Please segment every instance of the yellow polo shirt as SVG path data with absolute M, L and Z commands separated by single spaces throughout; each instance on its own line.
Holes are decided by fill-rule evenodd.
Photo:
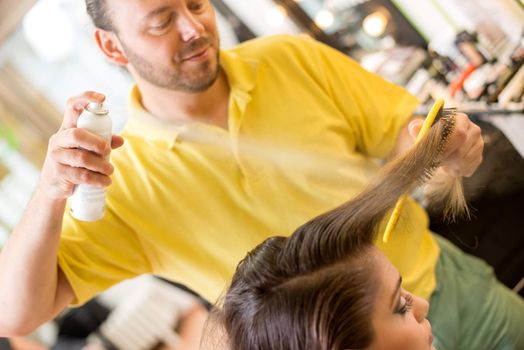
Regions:
M 185 284 L 212 302 L 224 291 L 238 262 L 255 246 L 271 235 L 288 235 L 307 220 L 340 204 L 361 191 L 378 168 L 375 158 L 385 157 L 392 149 L 401 126 L 407 121 L 418 102 L 407 92 L 362 69 L 359 65 L 339 52 L 312 40 L 288 36 L 275 36 L 253 40 L 221 54 L 221 64 L 228 77 L 231 90 L 229 102 L 228 129 L 197 123 L 178 125 L 161 123 L 142 109 L 140 91 L 135 86 L 130 97 L 130 120 L 124 132 L 125 145 L 111 154 L 116 170 L 108 194 L 106 215 L 103 220 L 93 223 L 78 222 L 66 214 L 59 252 L 59 263 L 71 284 L 76 296 L 75 304 L 82 303 L 115 283 L 142 273 L 153 273 Z M 429 231 L 426 213 L 413 200 L 405 206 L 396 231 L 387 245 L 379 245 L 399 269 L 409 290 L 427 298 L 435 287 L 435 268 L 439 250 Z

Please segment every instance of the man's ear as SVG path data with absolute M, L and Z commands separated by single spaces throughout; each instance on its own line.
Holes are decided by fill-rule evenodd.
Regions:
M 97 28 L 94 33 L 96 41 L 99 47 L 108 59 L 113 63 L 123 66 L 127 65 L 128 61 L 122 48 L 122 46 L 118 38 L 114 32 L 104 30 Z

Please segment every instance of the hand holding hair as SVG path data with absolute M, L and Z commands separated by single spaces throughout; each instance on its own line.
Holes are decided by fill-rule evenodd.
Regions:
M 440 158 L 440 167 L 436 169 L 425 187 L 425 195 L 431 206 L 441 207 L 445 219 L 452 222 L 461 217 L 469 218 L 469 210 L 466 204 L 464 196 L 461 177 L 465 176 L 468 177 L 472 175 L 478 167 L 482 161 L 484 142 L 481 133 L 480 127 L 470 121 L 466 114 L 457 112 L 453 112 L 454 125 L 453 126 L 453 132 L 448 135 Z M 408 126 L 408 131 L 411 136 L 415 138 L 422 126 L 423 120 L 414 120 Z
M 423 121 L 419 119 L 411 121 L 408 125 L 408 132 L 414 139 L 415 146 L 411 149 L 419 149 L 421 156 L 410 158 L 405 156 L 411 152 L 407 152 L 402 156 L 398 156 L 396 160 L 404 158 L 408 163 L 412 161 L 418 163 L 417 159 L 421 159 L 427 156 L 430 161 L 426 174 L 426 180 L 430 178 L 434 174 L 437 167 L 441 166 L 444 160 L 449 157 L 446 155 L 455 152 L 455 143 L 463 144 L 464 139 L 461 134 L 456 132 L 456 118 L 457 114 L 455 109 L 444 109 L 444 99 L 438 99 L 433 104 L 427 116 Z M 445 175 L 440 181 L 438 186 L 434 186 L 428 193 L 431 199 L 439 204 L 444 203 L 445 207 L 444 212 L 444 217 L 454 221 L 456 217 L 463 214 L 470 215 L 464 197 L 460 177 Z M 407 197 L 407 192 L 398 199 L 391 214 L 382 237 L 382 242 L 388 242 L 391 235 L 395 228 Z M 436 132 L 432 132 L 433 136 L 427 134 L 441 124 L 442 119 L 444 119 L 444 126 Z M 418 144 L 427 139 L 435 141 L 422 147 Z M 452 146 L 449 145 L 450 139 L 454 139 Z M 432 157 L 428 155 L 434 151 L 435 152 Z
M 468 177 L 472 175 L 481 163 L 484 144 L 480 128 L 470 120 L 466 114 L 457 112 L 454 117 L 455 121 L 454 129 L 446 143 L 442 156 L 441 166 L 445 172 L 454 177 L 464 176 Z M 415 139 L 423 123 L 423 119 L 412 120 L 408 126 L 409 134 Z

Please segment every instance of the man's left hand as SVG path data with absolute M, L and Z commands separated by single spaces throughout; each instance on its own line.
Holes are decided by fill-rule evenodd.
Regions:
M 468 177 L 472 175 L 478 167 L 482 161 L 484 142 L 481 133 L 480 127 L 473 123 L 465 113 L 457 113 L 455 117 L 455 122 L 454 129 L 446 143 L 444 150 L 441 166 L 446 173 L 453 176 L 463 176 Z M 416 119 L 409 122 L 408 129 L 410 135 L 415 139 L 423 123 L 423 119 Z

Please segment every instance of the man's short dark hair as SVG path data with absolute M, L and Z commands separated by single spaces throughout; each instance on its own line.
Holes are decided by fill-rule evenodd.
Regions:
M 93 23 L 97 28 L 102 29 L 108 31 L 113 31 L 114 29 L 111 21 L 109 17 L 109 12 L 107 8 L 107 4 L 106 0 L 85 0 L 87 13 L 89 14 Z

